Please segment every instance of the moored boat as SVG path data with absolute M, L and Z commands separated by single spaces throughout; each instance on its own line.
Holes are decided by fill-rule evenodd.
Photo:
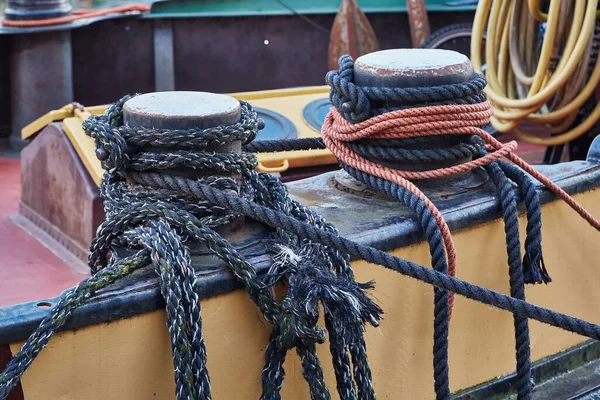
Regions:
M 23 377 L 20 388 L 23 398 L 58 398 L 65 395 L 75 398 L 173 398 L 175 384 L 159 281 L 150 265 L 102 290 L 75 311 Z M 358 282 L 375 281 L 375 288 L 370 294 L 385 311 L 380 329 L 367 328 L 365 334 L 374 387 L 380 397 L 434 398 L 431 350 L 435 337 L 432 321 L 434 288 L 407 279 L 393 270 L 376 267 L 371 263 L 354 259 L 352 265 Z M 268 379 L 260 377 L 271 328 L 252 304 L 227 266 L 201 247 L 190 247 L 201 305 L 213 398 L 258 398 Z M 294 199 L 335 225 L 342 236 L 421 265 L 430 265 L 430 235 L 424 241 L 421 223 L 411 209 L 340 170 L 289 183 L 287 187 Z M 506 239 L 501 215 L 524 222 L 532 215 L 502 214 L 493 178 L 476 168 L 473 172 L 418 185 L 442 213 L 452 231 L 459 262 L 458 282 L 471 282 L 501 293 L 507 292 Z M 456 398 L 490 398 L 491 394 L 508 397 L 519 384 L 518 379 L 506 378 L 514 369 L 514 340 L 511 314 L 457 296 L 450 326 L 450 389 Z M 527 287 L 527 297 L 530 302 L 593 322 L 598 319 L 589 304 L 595 302 L 595 230 L 571 215 L 568 207 L 540 185 L 535 187 L 542 205 L 543 218 L 544 257 L 552 283 Z M 41 124 L 24 131 L 24 136 L 33 140 L 25 150 L 24 159 L 47 165 L 46 172 L 40 165 L 30 179 L 47 175 L 47 188 L 62 187 L 56 173 L 69 156 L 80 165 L 78 173 L 89 182 L 88 189 L 96 189 L 94 162 L 110 160 L 99 141 L 92 152 L 84 147 L 95 127 L 82 124 L 86 110 L 73 106 L 60 117 L 62 124 Z M 532 361 L 542 360 L 533 371 L 538 383 L 549 379 L 548 365 L 563 355 L 569 360 L 590 361 L 580 354 L 596 351 L 583 337 L 532 321 L 529 335 Z M 0 308 L 0 340 L 14 355 L 33 328 L 60 300 L 21 292 L 15 305 Z M 577 198 L 591 213 L 597 215 L 598 151 L 594 143 L 586 160 L 536 168 Z M 274 234 L 257 214 L 240 224 L 220 232 L 260 275 L 277 265 L 269 249 Z M 368 67 L 377 64 L 378 58 L 362 58 L 363 79 L 375 79 L 400 93 L 408 83 L 427 82 L 432 88 L 436 86 L 418 64 L 408 67 L 400 62 L 373 72 Z M 301 359 L 290 354 L 285 363 L 287 377 L 281 393 L 284 398 L 308 398 L 310 388 L 303 382 Z M 310 102 L 326 98 L 326 92 L 308 88 L 301 92 L 279 93 L 271 105 L 292 101 L 280 111 L 298 117 Z M 200 117 L 180 105 L 176 119 L 166 110 L 156 114 L 155 110 L 130 106 L 128 113 L 141 113 L 144 119 L 170 118 L 171 123 Z M 465 82 L 475 79 L 463 57 L 438 58 L 437 79 L 444 80 L 456 61 Z M 510 297 L 480 297 L 472 286 L 452 286 L 455 292 L 519 312 L 518 303 L 507 302 Z M 327 386 L 334 392 L 337 374 L 327 358 L 327 346 L 318 347 Z M 404 272 L 414 277 L 440 277 L 444 274 L 421 275 L 430 270 L 402 261 Z M 258 106 L 266 109 L 266 93 L 234 95 Z M 577 333 L 594 332 L 593 325 L 566 319 Z M 565 326 L 558 320 L 531 313 L 527 317 Z M 213 109 L 201 111 L 224 119 L 225 111 Z M 32 270 L 23 279 L 40 282 L 40 275 Z M 184 105 L 191 94 L 173 92 Z M 332 97 L 340 115 L 350 111 Z M 107 107 L 89 108 L 87 113 L 101 115 Z M 448 146 L 444 138 L 426 146 Z M 17 252 L 22 259 L 35 256 L 32 252 Z M 532 228 L 523 230 L 523 240 L 532 235 Z M 80 278 L 73 272 L 65 286 Z M 103 118 L 93 117 L 89 120 L 102 125 Z M 401 161 L 396 160 L 395 168 L 405 168 Z M 502 379 L 478 386 L 501 375 Z M 168 133 L 173 127 L 154 130 Z M 15 284 L 2 280 L 7 289 Z M 347 171 L 352 164 L 341 162 Z M 589 330 L 577 330 L 577 323 Z M 42 264 L 33 268 L 53 268 Z M 578 264 L 577 274 L 570 266 Z

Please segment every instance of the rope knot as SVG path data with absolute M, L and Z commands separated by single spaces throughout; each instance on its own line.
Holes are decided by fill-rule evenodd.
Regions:
M 371 110 L 371 105 L 366 95 L 362 89 L 354 83 L 354 62 L 351 56 L 345 55 L 339 58 L 339 70 L 328 72 L 326 76 L 326 83 L 331 87 L 330 94 L 330 101 L 343 116 L 347 120 L 353 123 L 363 121 L 369 117 Z
M 282 313 L 277 323 L 277 329 L 279 334 L 277 338 L 277 344 L 280 349 L 288 350 L 300 346 L 311 347 L 316 344 L 321 344 L 325 342 L 325 331 L 316 325 L 316 321 L 311 318 L 289 302 L 284 301 Z
M 99 116 L 95 116 L 84 121 L 82 126 L 87 135 L 95 139 L 96 149 L 96 156 L 101 162 L 102 168 L 113 174 L 118 171 L 125 171 L 129 163 L 129 158 L 127 154 L 127 143 L 120 133 L 118 128 L 123 124 L 123 106 L 126 101 L 136 96 L 137 94 L 125 96 L 115 103 L 110 106 L 104 115 Z

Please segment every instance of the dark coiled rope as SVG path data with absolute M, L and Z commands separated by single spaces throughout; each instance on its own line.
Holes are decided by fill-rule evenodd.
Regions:
M 485 168 L 499 191 L 505 224 L 511 293 L 513 297 L 524 300 L 524 283 L 546 282 L 550 279 L 544 269 L 538 266 L 543 263 L 541 256 L 541 215 L 539 199 L 531 193 L 536 192 L 530 179 L 515 167 L 495 162 Z M 468 82 L 430 87 L 406 88 L 382 88 L 360 87 L 353 82 L 354 72 L 353 60 L 347 56 L 340 58 L 339 70 L 329 72 L 326 79 L 331 88 L 330 99 L 333 105 L 347 121 L 354 123 L 363 121 L 369 117 L 401 108 L 430 106 L 440 104 L 472 104 L 485 101 L 483 90 L 486 82 L 483 76 L 476 75 Z M 441 147 L 435 143 L 444 139 L 444 135 L 437 137 L 416 138 L 424 148 L 420 148 L 419 144 L 405 140 L 372 140 L 368 143 L 350 142 L 346 144 L 351 150 L 368 159 L 382 160 L 386 162 L 418 163 L 422 164 L 451 161 L 458 162 L 486 155 L 481 140 L 465 137 L 461 142 Z M 448 311 L 441 308 L 436 297 L 434 328 L 434 374 L 437 400 L 450 399 L 447 362 L 447 341 Z M 530 399 L 532 390 L 529 333 L 527 318 L 515 316 L 515 323 L 518 399 Z M 511 183 L 503 169 L 519 182 L 525 193 L 528 218 L 526 266 L 521 261 L 516 199 Z M 432 221 L 419 214 L 416 200 L 412 208 L 420 218 L 432 251 L 432 264 L 436 270 L 434 247 L 442 245 L 429 236 L 425 227 Z M 373 179 L 351 174 L 372 187 L 378 188 L 382 185 L 373 185 Z M 529 280 L 524 280 L 524 273 Z
M 330 399 L 330 393 L 324 382 L 322 367 L 316 352 L 316 344 L 325 342 L 325 330 L 318 326 L 319 310 L 322 306 L 336 372 L 337 387 L 340 398 L 346 400 L 375 398 L 363 335 L 365 322 L 377 326 L 382 310 L 363 293 L 373 285 L 356 283 L 346 255 L 278 228 L 268 241 L 273 263 L 268 273 L 261 275 L 224 239 L 214 229 L 239 217 L 238 213 L 199 199 L 177 185 L 178 176 L 148 171 L 177 170 L 183 167 L 205 169 L 242 176 L 241 183 L 231 178 L 211 176 L 194 181 L 223 192 L 230 193 L 325 231 L 337 233 L 333 226 L 289 198 L 285 187 L 267 174 L 255 174 L 256 160 L 253 154 L 215 153 L 205 151 L 208 145 L 227 144 L 237 140 L 247 144 L 253 140 L 261 123 L 249 104 L 242 103 L 242 120 L 235 125 L 183 131 L 123 127 L 123 104 L 132 96 L 126 96 L 108 109 L 105 115 L 91 118 L 84 122 L 84 131 L 96 140 L 97 154 L 106 172 L 100 189 L 105 200 L 106 221 L 100 226 L 91 246 L 89 261 L 93 276 L 65 294 L 0 376 L 0 398 L 4 398 L 52 335 L 84 300 L 117 279 L 144 265 L 154 264 L 165 303 L 175 371 L 176 395 L 178 399 L 211 399 L 210 379 L 206 366 L 207 354 L 202 334 L 202 322 L 195 274 L 191 261 L 187 243 L 200 242 L 227 264 L 273 327 L 262 373 L 263 399 L 279 400 L 285 374 L 283 366 L 288 350 L 295 348 L 301 359 L 303 373 L 313 399 Z M 277 302 L 270 287 L 280 281 L 286 281 L 288 290 L 282 302 Z M 137 251 L 134 256 L 121 258 L 119 247 Z M 154 184 L 158 181 L 164 183 L 160 188 Z
M 541 208 L 532 181 L 516 167 L 505 163 L 494 162 L 485 168 L 499 192 L 505 224 L 511 293 L 513 297 L 525 300 L 524 284 L 546 282 L 550 280 L 543 264 L 541 249 Z M 359 87 L 353 83 L 353 60 L 349 57 L 341 57 L 339 70 L 330 72 L 327 76 L 327 81 L 332 88 L 330 98 L 337 110 L 350 122 L 360 122 L 370 116 L 408 106 L 418 107 L 439 104 L 471 104 L 484 101 L 483 89 L 486 80 L 478 74 L 469 82 L 425 88 L 388 88 L 384 89 Z M 353 143 L 347 144 L 350 149 L 368 159 L 376 159 L 388 161 L 416 162 L 424 164 L 434 162 L 456 161 L 484 156 L 483 143 L 475 138 L 467 138 L 463 142 L 435 149 L 414 149 L 414 143 L 408 143 L 404 140 L 396 140 L 394 144 L 382 139 L 380 145 Z M 515 329 L 518 399 L 530 399 L 532 391 L 529 330 L 526 318 L 515 316 Z M 447 360 L 447 337 L 435 336 L 434 343 L 434 372 L 436 379 L 436 398 L 449 399 Z M 525 263 L 521 261 L 517 206 L 512 184 L 507 175 L 518 182 L 524 193 L 528 220 Z M 447 325 L 442 309 L 435 309 L 435 325 Z M 432 147 L 442 137 L 422 138 L 424 146 Z M 412 147 L 401 151 L 397 147 L 403 143 Z M 426 234 L 431 248 L 436 245 Z M 441 332 L 443 328 L 435 326 L 434 331 Z M 368 180 L 358 178 L 369 185 Z M 382 108 L 381 103 L 388 105 Z

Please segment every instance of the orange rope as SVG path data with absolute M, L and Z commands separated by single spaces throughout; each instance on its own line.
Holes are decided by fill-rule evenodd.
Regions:
M 488 124 L 493 113 L 491 102 L 486 102 L 470 105 L 446 105 L 406 109 L 389 112 L 356 124 L 348 123 L 333 107 L 326 118 L 322 128 L 322 137 L 325 144 L 340 161 L 352 167 L 378 177 L 395 183 L 409 190 L 421 199 L 431 211 L 440 228 L 448 258 L 448 273 L 454 277 L 456 272 L 456 252 L 450 230 L 439 210 L 411 180 L 439 178 L 471 170 L 488 164 L 501 158 L 507 158 L 520 167 L 555 193 L 584 218 L 593 227 L 600 231 L 600 222 L 556 184 L 513 153 L 518 144 L 514 141 L 503 144 L 479 127 Z M 344 143 L 361 139 L 403 139 L 433 135 L 476 135 L 484 140 L 488 154 L 478 159 L 455 166 L 425 171 L 405 171 L 392 169 L 372 162 L 349 149 Z M 454 302 L 454 294 L 450 293 L 449 302 L 451 312 Z
M 10 27 L 31 27 L 55 25 L 69 23 L 81 19 L 95 17 L 112 14 L 117 14 L 136 11 L 141 12 L 147 12 L 151 9 L 148 5 L 142 4 L 134 4 L 130 5 L 126 5 L 99 10 L 79 10 L 73 11 L 72 15 L 62 17 L 39 20 L 12 20 L 2 19 L 2 25 Z

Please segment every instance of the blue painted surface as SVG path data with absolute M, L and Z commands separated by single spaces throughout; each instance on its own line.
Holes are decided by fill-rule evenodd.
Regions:
M 276 112 L 262 108 L 254 107 L 254 110 L 258 113 L 259 117 L 263 119 L 265 123 L 265 128 L 258 132 L 256 140 L 260 141 L 265 140 L 272 140 L 293 139 L 297 139 L 297 130 L 294 124 L 285 116 Z
M 323 123 L 326 117 L 332 106 L 329 99 L 317 99 L 307 104 L 303 110 L 303 118 L 312 128 L 318 132 L 320 132 Z

